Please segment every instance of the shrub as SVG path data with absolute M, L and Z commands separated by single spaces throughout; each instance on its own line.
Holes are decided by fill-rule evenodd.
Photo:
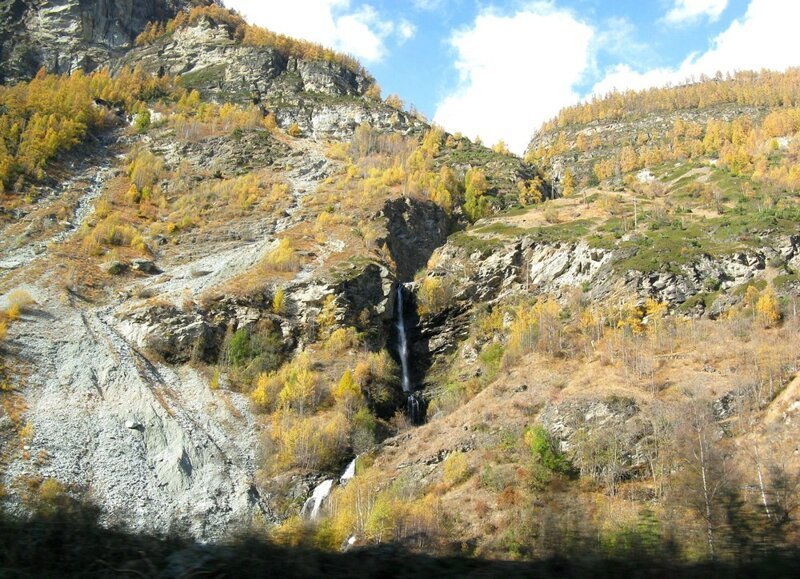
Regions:
M 281 408 L 295 412 L 301 416 L 314 411 L 321 397 L 319 390 L 319 382 L 317 374 L 312 371 L 309 367 L 304 365 L 291 372 L 283 383 L 283 387 L 278 395 L 278 402 Z
M 221 373 L 219 368 L 215 368 L 210 381 L 209 385 L 212 390 L 218 390 L 220 387 Z
M 275 314 L 281 314 L 285 313 L 286 305 L 286 296 L 284 288 L 279 288 L 275 294 L 273 298 L 272 305 L 272 309 Z
M 564 325 L 561 319 L 562 310 L 556 299 L 540 297 L 538 301 L 532 306 L 520 306 L 515 313 L 515 319 L 510 328 L 507 348 L 504 357 L 504 362 L 507 366 L 515 364 L 521 357 L 537 350 L 553 355 L 562 353 L 564 346 Z
M 252 331 L 248 329 L 241 328 L 228 336 L 223 346 L 223 352 L 224 362 L 234 371 L 233 378 L 236 382 L 250 384 L 260 373 L 272 371 L 278 368 L 283 360 L 283 345 L 281 337 L 273 327 L 267 325 L 259 327 Z
M 341 462 L 347 453 L 350 434 L 350 424 L 343 414 L 335 412 L 309 417 L 300 417 L 284 412 L 278 412 L 273 421 L 273 441 L 277 447 L 277 460 L 273 466 L 278 470 L 295 467 L 311 470 L 333 467 Z
M 274 271 L 285 272 L 292 272 L 298 270 L 298 260 L 290 238 L 281 238 L 277 247 L 268 254 L 265 260 L 267 268 Z
M 352 432 L 351 436 L 353 452 L 357 454 L 361 454 L 373 448 L 376 441 L 377 425 L 377 420 L 364 405 L 353 416 L 351 421 L 352 425 Z
M 277 128 L 277 122 L 276 118 L 274 114 L 270 112 L 263 118 L 262 123 L 263 127 L 269 131 L 274 132 Z
M 252 352 L 250 340 L 250 334 L 248 330 L 244 329 L 238 329 L 232 336 L 228 343 L 227 352 L 227 358 L 228 364 L 234 367 L 241 366 L 252 357 Z
M 20 316 L 20 309 L 18 305 L 11 305 L 5 312 L 5 317 L 10 321 L 16 321 Z
M 295 137 L 299 137 L 300 136 L 302 132 L 298 124 L 296 122 L 291 124 L 289 128 L 287 130 L 287 134 L 290 136 Z
M 767 286 L 760 294 L 755 304 L 755 310 L 757 318 L 762 327 L 769 328 L 775 326 L 780 319 L 781 316 L 778 302 L 774 292 L 771 286 Z
M 553 473 L 567 474 L 571 471 L 571 466 L 569 462 L 557 448 L 555 443 L 549 433 L 540 424 L 527 429 L 524 435 L 524 440 L 529 447 L 534 461 Z
M 353 378 L 352 374 L 348 368 L 338 383 L 333 389 L 333 397 L 337 405 L 345 414 L 349 416 L 364 405 L 364 398 L 360 388 Z
M 437 313 L 443 310 L 449 303 L 452 297 L 452 289 L 449 283 L 441 278 L 435 277 L 427 277 L 421 282 L 417 296 L 418 304 L 418 312 L 420 316 L 429 316 Z
M 17 307 L 19 311 L 23 312 L 35 303 L 35 301 L 28 291 L 19 288 L 11 291 L 8 295 L 8 302 L 11 307 Z
M 356 329 L 352 327 L 340 328 L 332 332 L 324 344 L 324 350 L 332 354 L 339 354 L 358 346 L 359 342 L 359 337 Z
M 146 150 L 140 150 L 131 161 L 128 167 L 128 172 L 131 182 L 140 193 L 137 201 L 149 198 L 155 185 L 161 178 L 162 171 L 164 170 L 164 162 L 162 158 L 157 156 Z
M 466 480 L 470 473 L 470 468 L 466 453 L 457 451 L 450 454 L 445 460 L 443 464 L 443 481 L 448 487 L 452 487 Z
M 276 405 L 279 393 L 283 386 L 281 378 L 276 372 L 267 373 L 263 371 L 258 377 L 253 391 L 251 397 L 256 405 L 261 408 L 267 410 L 272 410 Z
M 151 125 L 151 115 L 148 109 L 146 109 L 136 115 L 134 122 L 134 128 L 136 132 L 141 134 L 147 132 Z

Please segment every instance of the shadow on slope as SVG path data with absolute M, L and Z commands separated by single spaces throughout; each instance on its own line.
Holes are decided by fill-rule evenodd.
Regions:
M 401 545 L 386 545 L 355 549 L 343 554 L 306 547 L 286 547 L 273 544 L 261 537 L 243 535 L 225 544 L 200 545 L 182 537 L 135 534 L 120 528 L 105 528 L 98 523 L 100 512 L 95 506 L 62 503 L 41 511 L 30 519 L 20 520 L 4 515 L 0 519 L 0 578 L 32 577 L 150 577 L 173 578 L 206 577 L 379 577 L 383 578 L 424 577 L 621 577 L 632 578 L 691 577 L 706 578 L 739 577 L 793 577 L 800 563 L 800 551 L 772 551 L 754 559 L 723 563 L 688 564 L 668 555 L 667 551 L 633 550 L 622 557 L 609 558 L 592 553 L 576 552 L 535 562 L 518 562 L 478 559 L 461 556 L 436 556 L 414 552 Z

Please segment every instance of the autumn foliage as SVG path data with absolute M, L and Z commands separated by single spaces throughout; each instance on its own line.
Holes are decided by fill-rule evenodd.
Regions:
M 39 180 L 44 177 L 47 164 L 58 154 L 69 150 L 83 142 L 90 133 L 101 130 L 114 122 L 108 108 L 95 104 L 99 102 L 134 110 L 140 102 L 169 94 L 175 87 L 169 79 L 147 75 L 139 69 L 124 69 L 113 79 L 106 69 L 89 75 L 79 71 L 69 75 L 49 75 L 42 69 L 32 81 L 11 86 L 0 86 L 0 192 L 10 190 L 21 191 L 26 180 Z

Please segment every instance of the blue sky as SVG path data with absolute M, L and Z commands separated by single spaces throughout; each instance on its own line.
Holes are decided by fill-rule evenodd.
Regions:
M 503 138 L 515 152 L 521 152 L 537 128 L 563 107 L 608 90 L 677 84 L 702 74 L 761 68 L 782 69 L 800 64 L 800 35 L 794 30 L 800 20 L 800 0 L 279 0 L 227 0 L 225 4 L 241 12 L 248 20 L 272 30 L 318 42 L 355 56 L 374 74 L 385 95 L 393 93 L 448 130 L 482 138 L 489 145 Z

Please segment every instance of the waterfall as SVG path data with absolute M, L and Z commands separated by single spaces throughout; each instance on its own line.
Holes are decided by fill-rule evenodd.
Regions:
M 326 479 L 315 487 L 311 495 L 305 502 L 301 510 L 301 516 L 314 520 L 318 517 L 322 504 L 331 493 L 334 483 L 334 479 Z M 348 465 L 339 480 L 339 484 L 344 485 L 350 480 L 355 477 L 355 472 L 357 456 Z
M 357 458 L 354 458 L 348 465 L 340 478 L 340 484 L 344 484 L 354 477 L 355 475 L 356 462 Z
M 397 304 L 396 311 L 396 326 L 398 334 L 398 354 L 400 359 L 402 376 L 402 386 L 403 392 L 407 394 L 407 413 L 412 423 L 417 424 L 421 423 L 422 419 L 421 403 L 419 398 L 412 388 L 410 377 L 408 356 L 409 356 L 407 336 L 404 313 L 404 289 L 402 284 L 398 284 L 396 295 Z
M 331 479 L 327 479 L 318 485 L 313 491 L 312 496 L 307 499 L 301 511 L 301 516 L 305 516 L 310 508 L 310 513 L 309 518 L 313 520 L 317 518 L 323 502 L 328 496 L 330 494 L 334 481 Z
M 409 374 L 408 349 L 403 306 L 404 297 L 402 284 L 398 284 L 396 297 L 397 301 L 397 318 L 396 325 L 398 333 L 398 353 L 400 358 L 402 375 L 402 391 L 407 393 L 411 392 L 411 386 Z
M 419 400 L 415 394 L 411 393 L 408 397 L 407 406 L 407 412 L 410 419 L 413 424 L 417 424 L 421 423 L 421 417 L 420 404 Z

